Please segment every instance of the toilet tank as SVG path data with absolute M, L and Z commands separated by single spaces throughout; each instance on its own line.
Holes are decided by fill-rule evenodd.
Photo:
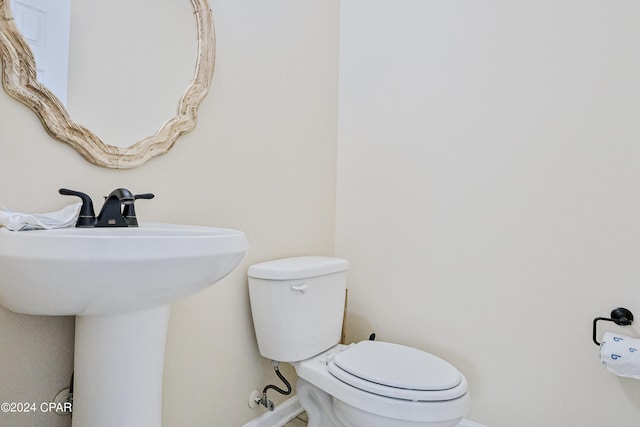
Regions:
M 248 269 L 250 299 L 253 321 L 260 353 L 266 358 L 277 361 L 292 362 L 307 359 L 332 347 L 340 341 L 344 311 L 346 284 L 346 275 L 349 265 L 347 260 L 332 257 L 307 256 L 275 260 L 253 265 Z

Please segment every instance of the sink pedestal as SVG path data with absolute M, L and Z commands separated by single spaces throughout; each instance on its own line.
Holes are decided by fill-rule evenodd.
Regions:
M 74 369 L 74 396 L 72 422 L 72 427 L 161 427 L 162 379 L 165 345 L 170 306 L 166 305 L 157 308 L 130 313 L 76 317 Z

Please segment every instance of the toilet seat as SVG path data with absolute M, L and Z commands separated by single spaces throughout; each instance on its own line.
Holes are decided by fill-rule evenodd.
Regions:
M 461 374 L 461 382 L 455 388 L 461 392 L 459 397 L 448 400 L 428 400 L 424 401 L 410 400 L 394 397 L 392 391 L 399 391 L 387 386 L 384 393 L 369 392 L 347 383 L 329 372 L 329 367 L 340 354 L 347 353 L 358 347 L 360 343 L 347 346 L 339 344 L 311 358 L 301 361 L 292 363 L 300 379 L 328 394 L 335 400 L 332 405 L 334 412 L 339 407 L 346 411 L 349 407 L 372 414 L 395 420 L 400 420 L 415 423 L 434 423 L 446 420 L 453 420 L 459 422 L 470 409 L 470 398 L 465 377 Z M 357 423 L 354 425 L 374 425 L 370 423 Z M 439 392 L 434 390 L 433 394 L 437 396 Z
M 330 359 L 327 364 L 328 370 L 331 375 L 352 387 L 381 396 L 410 401 L 433 402 L 445 401 L 459 398 L 467 392 L 467 385 L 459 371 L 449 363 L 429 353 L 413 348 L 396 344 L 376 341 L 361 341 Z

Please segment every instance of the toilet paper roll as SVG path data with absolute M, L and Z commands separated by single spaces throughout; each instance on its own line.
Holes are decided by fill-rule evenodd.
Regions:
M 610 332 L 605 332 L 600 349 L 600 356 L 602 364 L 611 372 L 617 376 L 640 379 L 640 339 Z

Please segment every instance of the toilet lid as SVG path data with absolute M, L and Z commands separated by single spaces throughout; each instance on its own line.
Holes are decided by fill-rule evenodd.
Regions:
M 467 388 L 465 379 L 456 368 L 447 362 L 433 355 L 420 350 L 396 344 L 377 341 L 362 341 L 335 356 L 329 364 L 329 372 L 340 380 L 360 389 L 385 396 L 408 400 L 423 401 L 437 401 L 454 399 L 466 393 Z

